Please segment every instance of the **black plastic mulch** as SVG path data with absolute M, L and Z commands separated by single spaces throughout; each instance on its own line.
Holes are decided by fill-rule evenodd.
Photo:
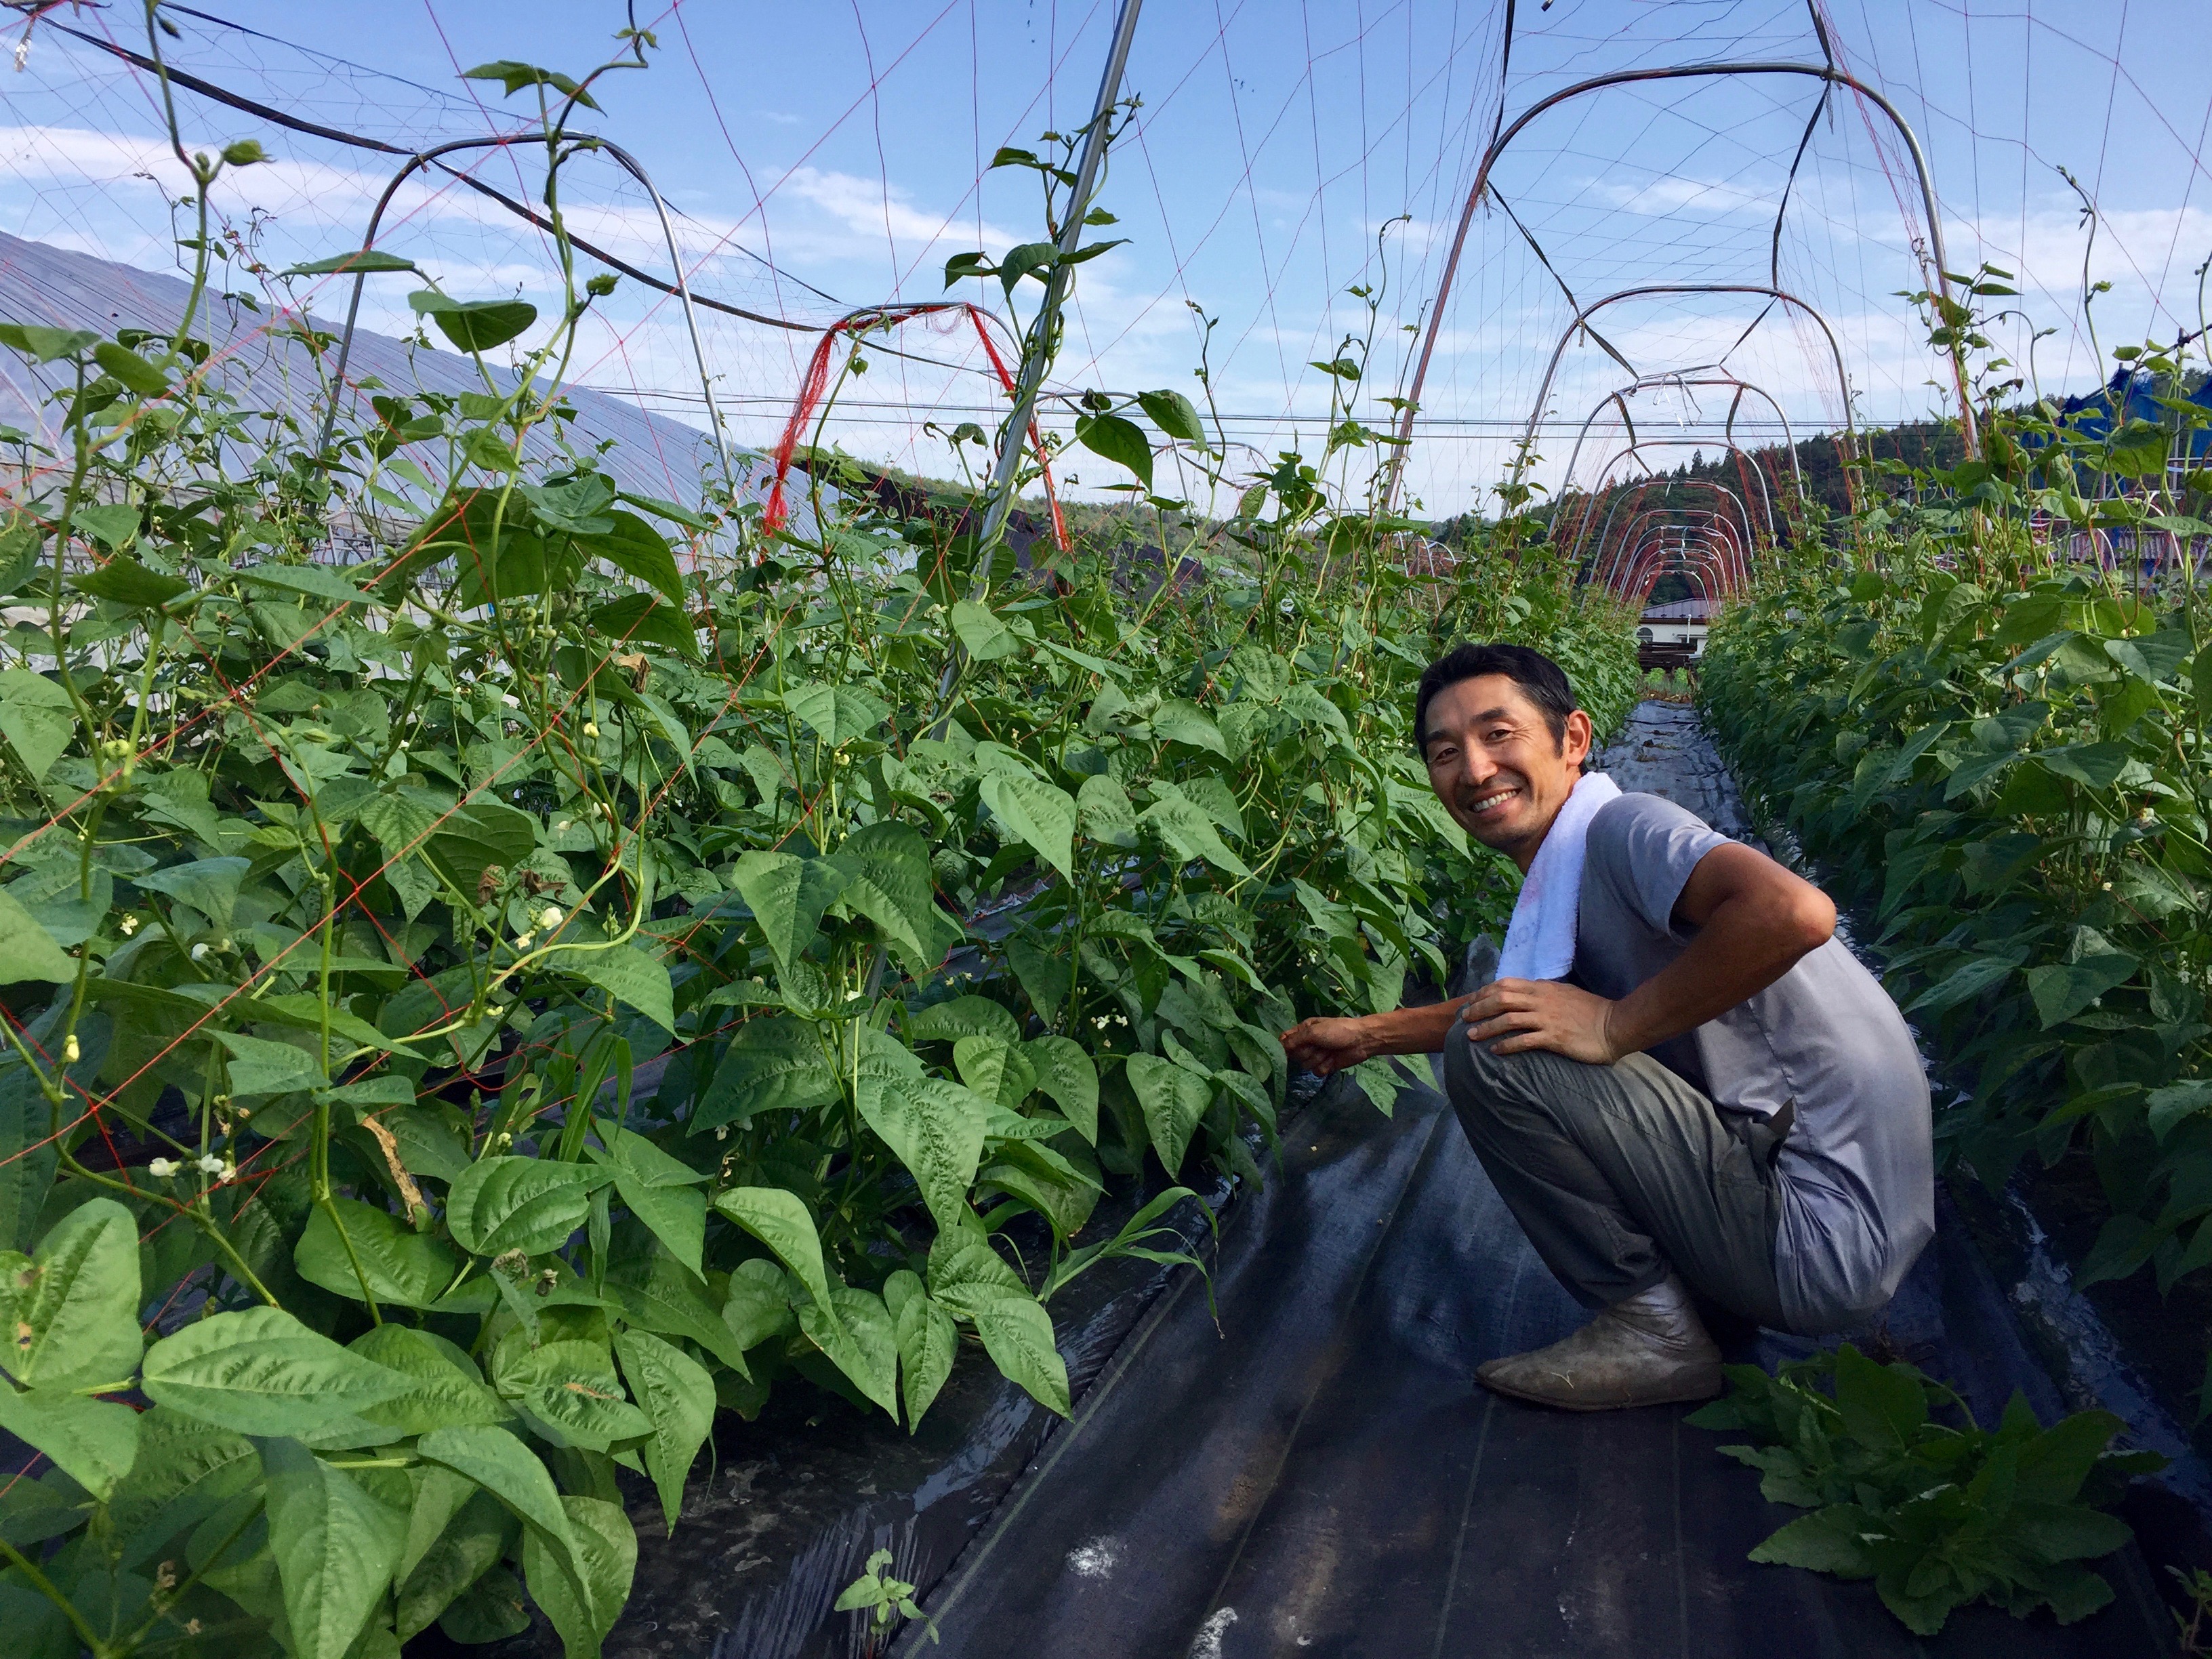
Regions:
M 973 1546 L 927 1600 L 942 1647 L 910 1626 L 895 1651 L 980 1659 L 1324 1655 L 1380 1659 L 1471 1655 L 1882 1656 L 1909 1654 L 2112 1659 L 2172 1651 L 2172 1627 L 2134 1549 L 2100 1564 L 2118 1592 L 2112 1607 L 2070 1628 L 1984 1607 L 1961 1610 L 1934 1642 L 1917 1640 L 1882 1607 L 1872 1586 L 1747 1563 L 1747 1552 L 1797 1511 L 1761 1500 L 1755 1475 L 1714 1451 L 1724 1437 L 1684 1425 L 1682 1407 L 1577 1416 L 1491 1397 L 1469 1382 L 1480 1361 L 1559 1337 L 1586 1317 L 1535 1260 L 1438 1094 L 1409 1086 L 1381 1133 L 1363 1098 L 1331 1088 L 1287 1139 L 1284 1170 L 1237 1206 L 1215 1279 L 1218 1327 L 1196 1277 L 1185 1275 L 1146 1316 Z M 1996 1284 L 1950 1216 L 1892 1312 L 1903 1345 L 1988 1411 L 2018 1385 L 2052 1415 L 2054 1391 L 2027 1356 Z

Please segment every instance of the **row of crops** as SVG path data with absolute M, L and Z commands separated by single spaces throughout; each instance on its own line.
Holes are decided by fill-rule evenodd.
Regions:
M 1065 1413 L 1054 1296 L 1102 1259 L 1163 1252 L 1161 1219 L 1198 1176 L 1261 1181 L 1286 1095 L 1279 1030 L 1314 1009 L 1388 1009 L 1507 904 L 1510 871 L 1467 842 L 1428 793 L 1407 727 L 1412 681 L 1441 641 L 1509 631 L 1558 654 L 1601 717 L 1623 714 L 1638 677 L 1620 619 L 1583 606 L 1540 549 L 1468 586 L 1407 575 L 1386 520 L 1346 482 L 1373 435 L 1341 421 L 1323 453 L 1242 477 L 1180 393 L 1095 401 L 1091 446 L 1145 478 L 1155 448 L 1177 444 L 1235 504 L 1149 561 L 1102 534 L 1032 571 L 959 513 L 908 518 L 817 479 L 805 528 L 763 534 L 757 510 L 645 499 L 619 489 L 557 390 L 577 322 L 608 287 L 568 261 L 566 313 L 450 295 L 418 275 L 414 309 L 486 371 L 481 394 L 382 393 L 326 447 L 196 337 L 0 326 L 0 343 L 58 386 L 46 439 L 17 439 L 0 550 L 0 804 L 7 853 L 0 901 L 0 1425 L 40 1455 L 0 1493 L 0 1623 L 11 1654 L 388 1655 L 433 1624 L 463 1643 L 514 1634 L 538 1608 L 574 1656 L 594 1653 L 627 1600 L 638 1545 L 623 1497 L 656 1488 L 669 1527 L 719 1413 L 756 1415 L 775 1389 L 823 1389 L 912 1427 L 957 1366 L 988 1364 Z M 580 89 L 509 64 L 487 72 L 547 96 L 556 131 Z M 202 217 L 222 174 L 255 155 L 200 157 Z M 556 142 L 543 199 L 559 234 Z M 1330 374 L 1357 383 L 1357 342 Z
M 1988 403 L 1984 454 L 1946 471 L 1895 468 L 1883 505 L 1838 528 L 1845 553 L 1781 568 L 1715 633 L 1700 693 L 1705 714 L 1746 790 L 1849 902 L 1908 1016 L 1929 1036 L 1960 1097 L 1937 1117 L 1942 1149 L 1994 1193 L 2021 1171 L 2057 1166 L 2100 1195 L 2106 1218 L 2078 1267 L 2084 1285 L 2148 1273 L 2161 1294 L 2212 1264 L 2212 1081 L 2206 1080 L 2212 793 L 2212 631 L 2198 584 L 2206 542 L 2203 373 L 2178 351 L 2148 347 L 2116 353 L 2135 417 L 2084 422 L 2046 404 Z M 1961 343 L 1978 343 L 1964 310 L 1939 319 Z M 1984 382 L 2015 392 L 1995 364 Z

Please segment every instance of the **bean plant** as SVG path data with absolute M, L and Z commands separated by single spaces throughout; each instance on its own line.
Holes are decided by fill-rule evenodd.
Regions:
M 469 72 L 536 103 L 540 195 L 561 303 L 455 295 L 389 251 L 349 249 L 294 270 L 410 283 L 412 311 L 480 375 L 471 393 L 328 385 L 304 415 L 203 337 L 222 192 L 258 149 L 195 153 L 193 298 L 169 334 L 0 328 L 52 393 L 39 434 L 15 434 L 0 579 L 14 624 L 0 640 L 0 1425 L 38 1455 L 0 1493 L 0 1626 L 11 1655 L 389 1655 L 430 1626 L 465 1644 L 516 1634 L 539 1613 L 574 1656 L 595 1654 L 628 1598 L 641 1515 L 672 1530 L 719 1413 L 757 1416 L 775 1389 L 820 1389 L 914 1427 L 959 1364 L 988 1363 L 1054 1412 L 1071 1405 L 1051 1304 L 1074 1278 L 1114 1255 L 1188 1261 L 1166 1218 L 1197 1182 L 1261 1181 L 1287 1097 L 1279 1030 L 1311 1009 L 1388 1010 L 1510 900 L 1510 872 L 1468 842 L 1429 794 L 1407 729 L 1413 677 L 1450 635 L 1508 631 L 1560 654 L 1607 721 L 1623 713 L 1637 677 L 1620 619 L 1583 606 L 1538 550 L 1441 580 L 1401 556 L 1410 526 L 1332 482 L 1381 441 L 1346 413 L 1321 454 L 1238 468 L 1183 393 L 1094 394 L 1085 425 L 1171 543 L 1148 557 L 1104 537 L 1033 562 L 976 532 L 988 502 L 908 514 L 817 451 L 811 513 L 771 536 L 755 507 L 708 489 L 684 504 L 624 489 L 561 392 L 579 325 L 614 281 L 583 271 L 565 230 L 562 184 L 602 76 L 644 65 L 653 38 L 626 30 L 615 58 L 580 78 L 507 61 Z M 1149 493 L 1154 455 L 1176 455 L 1234 503 L 1216 512 Z M 1047 270 L 1011 255 L 993 267 L 1010 293 Z M 335 343 L 301 328 L 295 345 L 327 377 Z M 1364 352 L 1328 368 L 1348 408 Z M 1396 1084 L 1374 1066 L 1359 1080 L 1386 1112 Z
M 1858 909 L 1907 1016 L 1926 1030 L 1963 1092 L 1936 1120 L 1940 1146 L 1996 1191 L 2030 1158 L 2047 1166 L 2075 1156 L 2093 1167 L 2110 1212 L 2077 1274 L 2087 1284 L 2152 1269 L 2161 1292 L 2212 1265 L 2212 1099 L 2204 993 L 2212 978 L 2212 641 L 2201 587 L 2207 523 L 2204 374 L 2183 349 L 2122 347 L 2111 403 L 2132 382 L 2157 418 L 2114 416 L 2102 432 L 2052 399 L 2018 402 L 2023 380 L 1984 360 L 1986 453 L 1947 471 L 1891 468 L 1869 479 L 1890 489 L 1850 531 L 1858 557 L 1786 562 L 1714 631 L 1700 700 L 1744 786 Z M 1978 318 L 1962 304 L 1938 320 L 1979 350 Z M 2001 272 L 1984 271 L 1975 292 L 2008 294 Z
M 2126 1522 L 2101 1510 L 2119 1501 L 2129 1479 L 2166 1466 L 2156 1452 L 2107 1449 L 2123 1424 L 2109 1412 L 2082 1411 L 2046 1428 L 2016 1391 L 1993 1431 L 1982 1429 L 1958 1391 L 1902 1361 L 1881 1364 L 1846 1344 L 1783 1366 L 1774 1376 L 1754 1366 L 1729 1367 L 1730 1394 L 1685 1419 L 1703 1429 L 1751 1431 L 1765 1443 L 1719 1447 L 1722 1453 L 1762 1472 L 1761 1495 L 1810 1511 L 1780 1528 L 1751 1552 L 1751 1560 L 1874 1581 L 1884 1604 L 1917 1636 L 1936 1637 L 1958 1607 L 1986 1601 L 2021 1618 L 2046 1607 L 2062 1625 L 2087 1617 L 2113 1601 L 2110 1583 L 2086 1564 L 2123 1548 L 2132 1538 Z

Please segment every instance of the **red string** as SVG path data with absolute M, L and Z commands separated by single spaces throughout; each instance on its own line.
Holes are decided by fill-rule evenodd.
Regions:
M 1048 453 L 1033 420 L 1030 428 L 1030 441 L 1039 459 L 1057 550 L 1064 554 L 1069 550 L 1069 543 L 1060 507 L 1052 478 Z M 965 307 L 985 351 L 1005 390 L 1011 393 L 1014 389 L 1014 380 L 990 337 L 982 312 L 971 304 Z
M 1015 380 L 990 337 L 984 312 L 969 302 L 927 302 L 904 307 L 872 309 L 851 315 L 829 326 L 812 354 L 792 413 L 773 452 L 775 471 L 763 521 L 764 532 L 773 535 L 788 523 L 787 478 L 793 457 L 827 389 L 830 356 L 839 337 L 881 325 L 896 326 L 918 317 L 936 314 L 957 307 L 967 313 L 1004 391 L 1013 392 Z M 1039 458 L 1056 547 L 1064 554 L 1070 546 L 1042 437 L 1033 419 L 1029 427 L 1029 440 Z

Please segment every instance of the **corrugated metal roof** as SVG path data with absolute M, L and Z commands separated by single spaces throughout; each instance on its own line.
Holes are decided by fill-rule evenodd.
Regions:
M 190 284 L 173 274 L 151 272 L 0 232 L 0 320 L 112 334 L 126 326 L 173 333 L 189 299 Z M 321 371 L 307 348 L 290 330 L 300 322 L 335 337 L 340 326 L 319 317 L 273 314 L 210 291 L 194 330 L 214 347 L 213 370 L 247 408 L 287 411 L 305 422 L 320 419 Z M 615 447 L 598 463 L 624 489 L 694 506 L 702 499 L 702 480 L 713 480 L 720 496 L 720 462 L 708 432 L 651 413 L 604 392 L 574 390 L 567 395 L 578 413 L 571 434 L 594 442 L 611 439 Z M 422 349 L 379 333 L 356 330 L 347 374 L 356 387 L 373 379 L 388 391 L 460 393 L 484 389 L 472 361 L 453 352 Z M 55 426 L 44 397 L 66 378 L 54 367 L 34 366 L 12 352 L 0 351 L 0 422 L 51 437 Z M 767 465 L 763 457 L 732 446 L 742 498 L 759 499 Z M 441 446 L 426 445 L 407 451 L 434 477 L 442 459 Z M 550 458 L 558 453 L 550 434 L 541 428 L 532 438 L 532 454 Z M 504 386 L 513 385 L 513 375 L 494 370 Z
M 1671 622 L 1688 623 L 1709 623 L 1720 607 L 1712 601 L 1704 599 L 1691 599 L 1648 605 L 1642 613 L 1642 620 L 1648 622 Z

